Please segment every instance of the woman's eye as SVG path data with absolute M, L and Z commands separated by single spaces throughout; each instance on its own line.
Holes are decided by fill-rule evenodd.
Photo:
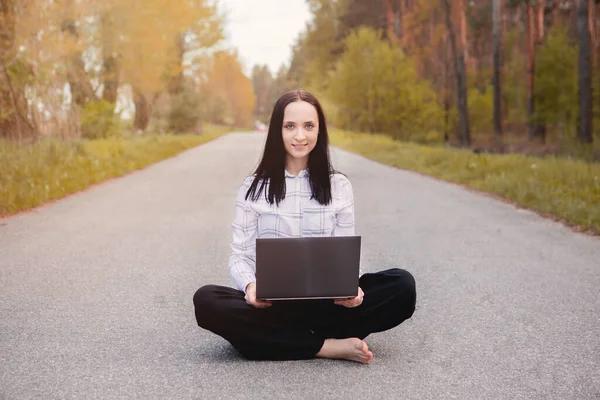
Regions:
M 312 124 L 308 124 L 307 123 L 306 128 L 310 130 L 314 128 L 314 125 Z
M 293 124 L 286 124 L 285 127 L 287 129 L 293 129 L 294 125 L 293 127 Z

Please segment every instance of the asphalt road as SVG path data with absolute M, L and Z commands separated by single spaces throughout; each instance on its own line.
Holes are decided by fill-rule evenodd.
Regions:
M 363 236 L 363 268 L 366 272 L 393 267 L 408 268 L 417 279 L 417 309 L 412 319 L 392 330 L 366 338 L 376 357 L 371 365 L 320 359 L 296 362 L 252 362 L 244 360 L 223 340 L 195 326 L 192 297 L 196 289 L 206 283 L 230 284 L 227 265 L 235 196 L 240 183 L 256 164 L 265 137 L 261 133 L 231 134 L 153 166 L 22 215 L 0 221 L 0 399 L 284 399 L 600 399 L 600 239 L 572 232 L 559 224 L 457 186 L 372 162 L 360 157 L 334 148 L 335 166 L 352 180 L 356 199 L 357 233 Z

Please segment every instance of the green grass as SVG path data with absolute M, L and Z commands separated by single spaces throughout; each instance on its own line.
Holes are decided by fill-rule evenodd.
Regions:
M 202 135 L 148 135 L 136 137 L 102 139 L 85 141 L 81 140 L 68 143 L 52 139 L 47 139 L 32 145 L 18 145 L 0 140 L 0 216 L 5 216 L 35 207 L 48 201 L 55 200 L 110 178 L 118 177 L 175 155 L 185 150 L 211 140 L 229 131 L 226 127 L 209 126 Z
M 429 147 L 395 141 L 386 136 L 336 131 L 332 131 L 331 136 L 332 144 L 385 164 L 422 173 L 497 195 L 510 200 L 521 206 L 558 219 L 570 225 L 578 227 L 600 235 L 600 164 L 555 157 L 542 158 L 519 155 L 506 155 L 476 154 L 469 150 L 460 150 L 437 147 Z

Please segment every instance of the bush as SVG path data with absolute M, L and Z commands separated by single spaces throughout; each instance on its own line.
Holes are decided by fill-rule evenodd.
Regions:
M 568 42 L 567 28 L 559 25 L 552 28 L 536 56 L 536 72 L 534 94 L 536 99 L 534 119 L 542 121 L 554 127 L 560 127 L 562 132 L 575 134 L 578 111 L 578 78 L 577 67 L 578 51 L 576 46 L 571 46 Z
M 115 113 L 115 105 L 104 100 L 99 101 L 91 101 L 80 108 L 80 116 L 82 136 L 87 139 L 97 139 L 113 137 L 119 137 L 123 134 L 118 117 Z
M 493 117 L 494 113 L 493 94 L 493 86 L 488 85 L 483 92 L 476 88 L 470 89 L 468 93 L 468 102 L 469 118 L 471 126 L 471 130 L 474 135 L 490 133 L 493 132 Z
M 361 28 L 346 39 L 346 50 L 336 65 L 336 69 L 331 75 L 329 88 L 330 98 L 337 106 L 338 112 L 337 119 L 341 125 L 350 130 L 387 133 L 396 138 L 413 140 L 417 137 L 422 137 L 429 131 L 440 131 L 443 120 L 443 113 L 436 95 L 428 81 L 420 79 L 413 62 L 405 56 L 401 50 L 380 39 L 376 32 L 367 28 Z
M 172 98 L 170 111 L 168 115 L 168 131 L 175 133 L 188 133 L 195 132 L 202 118 L 202 101 L 200 95 L 193 89 L 189 88 L 185 88 L 182 92 L 176 95 Z

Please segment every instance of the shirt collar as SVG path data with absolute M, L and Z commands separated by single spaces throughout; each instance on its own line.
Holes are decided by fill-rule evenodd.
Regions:
M 299 172 L 297 176 L 301 178 L 309 176 L 308 175 L 308 169 L 304 169 Z M 292 178 L 297 177 L 286 170 L 285 171 L 285 176 L 288 177 Z

